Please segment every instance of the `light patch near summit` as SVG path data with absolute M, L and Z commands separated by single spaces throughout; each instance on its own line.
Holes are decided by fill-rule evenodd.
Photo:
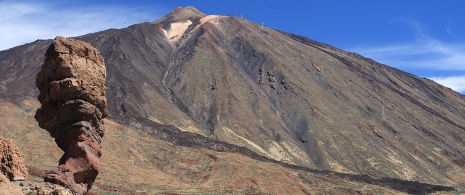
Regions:
M 167 30 L 162 29 L 165 35 L 171 43 L 173 43 L 177 41 L 185 32 L 192 23 L 192 21 L 188 20 L 182 20 L 184 21 L 175 22 L 170 24 L 170 28 Z
M 164 33 L 164 34 L 170 42 L 172 44 L 173 44 L 179 40 L 186 32 L 189 27 L 189 26 L 193 24 L 191 20 L 182 20 L 175 22 L 171 23 L 169 28 L 167 29 L 162 29 Z M 212 20 L 213 19 L 218 19 L 222 17 L 223 16 L 213 15 L 209 15 L 199 19 L 200 24 L 197 25 L 193 28 L 196 29 L 200 26 Z M 220 20 L 216 20 L 212 22 L 218 23 L 219 21 Z
M 218 18 L 221 16 L 215 15 L 210 15 L 203 17 L 200 19 L 200 23 L 201 25 L 211 20 L 212 19 Z

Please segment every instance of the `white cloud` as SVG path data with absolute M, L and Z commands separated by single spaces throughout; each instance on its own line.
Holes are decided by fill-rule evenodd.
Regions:
M 464 94 L 465 92 L 465 76 L 452 76 L 448 77 L 435 77 L 429 78 L 432 80 L 440 84 L 448 87 L 460 93 Z
M 446 31 L 447 34 L 453 36 L 453 37 L 462 38 L 465 36 L 461 34 L 456 34 L 453 30 L 453 26 L 451 21 L 448 21 Z
M 382 63 L 401 69 L 419 69 L 442 70 L 465 70 L 465 43 L 445 43 L 428 35 L 422 25 L 415 20 L 402 19 L 397 21 L 405 22 L 412 28 L 412 32 L 415 36 L 415 39 L 410 42 L 396 43 L 385 45 L 370 46 L 351 48 L 347 50 L 353 51 Z
M 435 81 L 460 93 L 465 93 L 465 76 L 456 76 L 465 71 L 465 43 L 446 43 L 435 38 L 429 35 L 423 26 L 418 21 L 411 19 L 400 19 L 393 21 L 406 23 L 411 29 L 415 39 L 409 42 L 395 43 L 384 45 L 380 45 L 352 48 L 347 50 L 353 51 L 387 65 L 395 67 L 402 70 L 407 70 L 414 74 L 417 72 L 426 73 L 430 79 Z M 453 32 L 449 26 L 446 30 L 448 33 Z M 442 72 L 442 76 L 433 76 L 438 74 Z M 450 73 L 449 75 L 444 75 L 444 71 Z
M 58 35 L 69 37 L 82 35 L 112 28 L 123 28 L 133 24 L 144 22 L 150 22 L 162 16 L 166 11 L 160 8 L 148 7 L 126 7 L 121 5 L 117 6 L 108 5 L 108 6 L 99 5 L 79 6 L 54 3 L 50 1 L 43 1 L 46 3 L 37 3 L 41 1 L 22 2 L 7 1 L 5 2 L 0 2 L 0 50 L 6 49 L 33 41 L 37 39 L 51 39 Z

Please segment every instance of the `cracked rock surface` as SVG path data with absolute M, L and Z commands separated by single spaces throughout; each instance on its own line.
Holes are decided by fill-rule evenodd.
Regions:
M 106 89 L 106 72 L 103 58 L 97 50 L 89 44 L 85 42 L 57 36 L 46 51 L 44 63 L 36 79 L 36 85 L 40 92 L 38 98 L 41 104 L 35 115 L 40 127 L 47 130 L 64 153 L 59 162 L 58 168 L 48 173 L 44 180 L 67 187 L 79 194 L 84 194 L 90 189 L 100 170 L 101 143 L 104 132 L 103 118 L 107 117 L 105 93 Z

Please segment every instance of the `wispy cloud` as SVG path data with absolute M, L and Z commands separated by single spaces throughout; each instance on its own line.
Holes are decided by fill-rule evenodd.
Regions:
M 453 26 L 451 21 L 448 21 L 446 31 L 447 34 L 452 36 L 455 37 L 459 38 L 463 38 L 465 36 L 462 34 L 456 34 L 453 29 Z
M 428 35 L 423 26 L 415 20 L 409 19 L 401 19 L 400 21 L 407 23 L 412 28 L 412 32 L 415 36 L 415 39 L 410 42 L 399 43 L 395 43 L 387 45 L 381 45 L 351 48 L 349 49 L 363 55 L 374 59 L 382 63 L 401 69 L 407 69 L 424 68 L 434 70 L 465 70 L 465 43 L 445 43 Z
M 48 39 L 53 38 L 58 35 L 67 36 L 76 36 L 112 28 L 123 28 L 135 23 L 148 22 L 152 21 L 162 16 L 166 11 L 161 8 L 147 7 L 141 7 L 109 6 L 98 5 L 86 6 L 69 6 L 64 3 L 54 3 L 50 1 L 43 1 L 46 3 L 39 3 L 40 1 L 21 2 L 13 1 L 0 2 L 0 50 L 2 50 L 33 41 L 37 39 Z
M 446 43 L 429 35 L 423 26 L 417 21 L 413 19 L 401 19 L 395 21 L 406 23 L 411 29 L 415 39 L 408 42 L 402 42 L 389 44 L 351 48 L 348 49 L 387 65 L 395 67 L 399 69 L 408 71 L 413 74 L 422 73 L 427 73 L 427 75 L 418 75 L 421 76 L 426 76 L 435 81 L 454 90 L 464 93 L 465 83 L 465 76 L 456 74 L 465 73 L 465 43 Z M 455 72 L 454 75 L 436 75 L 440 72 Z M 450 33 L 452 32 L 450 28 Z
M 449 87 L 454 90 L 463 94 L 465 93 L 465 76 L 452 76 L 448 77 L 435 77 L 429 78 L 432 80 L 442 85 Z

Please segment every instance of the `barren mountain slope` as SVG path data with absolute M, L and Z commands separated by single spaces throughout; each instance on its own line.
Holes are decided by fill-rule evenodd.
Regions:
M 107 64 L 108 86 L 109 118 L 118 123 L 144 131 L 151 135 L 176 144 L 222 150 L 226 147 L 211 144 L 213 140 L 240 146 L 272 159 L 311 168 L 324 169 L 347 173 L 396 178 L 445 185 L 464 183 L 465 171 L 465 97 L 431 81 L 382 65 L 353 53 L 349 53 L 305 38 L 266 28 L 243 19 L 225 16 L 207 16 L 192 8 L 180 8 L 153 23 L 137 24 L 124 29 L 113 29 L 78 37 L 99 49 Z M 21 106 L 23 99 L 35 99 L 37 92 L 33 83 L 48 41 L 37 41 L 26 45 L 0 52 L 0 98 Z M 188 140 L 177 138 L 196 135 L 196 139 Z
M 321 193 L 339 194 L 356 193 L 371 193 L 396 194 L 402 192 L 433 192 L 437 190 L 451 190 L 447 188 L 404 181 L 374 180 L 366 180 L 348 175 L 344 176 L 325 173 L 314 173 L 304 170 L 288 168 L 276 163 L 253 159 L 237 152 L 219 152 L 203 148 L 195 148 L 178 146 L 152 137 L 135 129 L 127 127 L 110 120 L 106 120 L 106 136 L 103 143 L 102 169 L 91 191 L 100 194 L 136 194 L 173 193 L 190 194 L 194 193 L 211 194 L 239 193 L 244 194 L 256 193 L 277 194 L 296 194 Z M 56 161 L 61 157 L 61 152 L 47 132 L 40 129 L 33 119 L 35 110 L 39 107 L 39 103 L 25 99 L 21 107 L 11 103 L 0 100 L 0 118 L 4 125 L 0 127 L 0 135 L 14 139 L 21 151 L 25 151 L 25 162 L 31 178 L 40 181 L 46 172 L 56 166 Z

